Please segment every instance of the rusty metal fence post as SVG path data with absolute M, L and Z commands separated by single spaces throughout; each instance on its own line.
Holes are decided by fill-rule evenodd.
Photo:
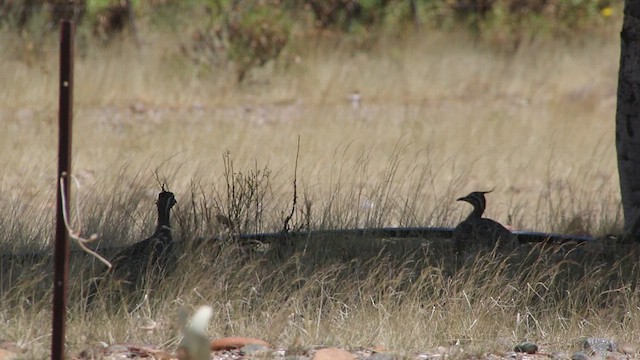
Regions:
M 64 206 L 69 203 L 70 186 L 69 177 L 71 166 L 73 81 L 73 55 L 74 27 L 71 21 L 65 20 L 61 22 L 60 59 L 59 111 L 59 135 L 57 184 L 56 229 L 54 251 L 54 274 L 53 309 L 51 360 L 64 360 L 65 324 L 66 317 L 69 257 L 69 237 L 64 222 L 63 211 L 69 210 Z M 64 193 L 61 192 L 61 182 L 63 178 Z

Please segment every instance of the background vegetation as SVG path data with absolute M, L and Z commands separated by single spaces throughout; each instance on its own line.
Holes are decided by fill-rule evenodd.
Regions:
M 372 47 L 381 35 L 397 37 L 412 32 L 429 30 L 448 31 L 463 29 L 479 39 L 508 51 L 515 51 L 519 46 L 544 38 L 573 38 L 577 35 L 588 36 L 601 32 L 621 3 L 608 0 L 362 0 L 308 0 L 302 1 L 280 0 L 242 1 L 220 0 L 174 0 L 140 1 L 85 0 L 63 1 L 54 0 L 21 2 L 8 0 L 0 4 L 0 26 L 28 38 L 32 42 L 41 43 L 43 34 L 49 33 L 61 18 L 69 18 L 78 22 L 82 37 L 91 36 L 107 43 L 127 30 L 140 46 L 136 26 L 137 22 L 150 30 L 192 33 L 181 45 L 184 55 L 205 66 L 217 66 L 232 62 L 239 81 L 243 80 L 248 71 L 278 58 L 283 49 L 296 46 L 295 37 L 305 37 L 313 33 L 351 38 L 359 48 Z M 30 44 L 32 48 L 40 44 Z
M 27 253 L 21 260 L 1 258 L 0 335 L 27 346 L 36 358 L 47 351 L 49 327 L 49 259 L 29 254 L 46 249 L 52 234 L 56 137 L 57 46 L 56 15 L 78 17 L 74 141 L 74 171 L 80 183 L 74 213 L 83 214 L 82 234 L 97 233 L 100 252 L 114 244 L 128 244 L 149 236 L 154 225 L 154 203 L 161 181 L 177 194 L 174 236 L 186 245 L 176 273 L 159 289 L 116 305 L 100 304 L 100 311 L 86 313 L 82 301 L 87 280 L 98 272 L 86 257 L 74 257 L 69 340 L 74 352 L 98 342 L 151 342 L 171 349 L 178 342 L 177 315 L 180 308 L 192 309 L 206 302 L 217 312 L 211 335 L 259 335 L 282 347 L 318 345 L 377 346 L 407 354 L 461 342 L 466 352 L 507 351 L 518 340 L 531 339 L 550 349 L 571 349 L 580 336 L 600 336 L 624 340 L 638 339 L 637 272 L 632 249 L 609 247 L 546 249 L 525 246 L 509 258 L 490 254 L 459 262 L 447 251 L 447 243 L 424 238 L 404 241 L 330 238 L 276 246 L 240 248 L 232 241 L 234 232 L 279 231 L 292 207 L 295 177 L 298 197 L 291 224 L 296 230 L 386 226 L 453 226 L 470 210 L 453 200 L 471 191 L 495 189 L 489 196 L 488 215 L 516 228 L 603 236 L 621 231 L 621 221 L 613 139 L 621 2 L 581 1 L 239 1 L 133 1 L 134 28 L 124 2 L 88 1 L 64 15 L 57 15 L 53 2 L 1 2 L 0 61 L 0 120 L 5 126 L 0 136 L 1 188 L 5 200 L 0 207 L 0 250 Z M 239 226 L 231 232 L 214 219 L 222 213 Z M 359 105 L 351 102 L 356 92 L 363 98 Z

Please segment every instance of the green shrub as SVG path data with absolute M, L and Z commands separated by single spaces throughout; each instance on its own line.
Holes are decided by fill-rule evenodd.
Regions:
M 603 9 L 611 10 L 611 3 L 606 0 L 455 0 L 447 1 L 445 9 L 456 22 L 465 24 L 468 29 L 476 35 L 490 42 L 504 45 L 517 46 L 522 42 L 542 36 L 557 36 L 570 35 L 595 29 L 605 21 L 608 15 Z
M 229 58 L 234 64 L 236 68 L 238 81 L 243 81 L 248 71 L 257 66 L 264 66 L 268 61 L 276 59 L 288 42 L 290 29 L 290 24 L 285 15 L 278 7 L 267 4 L 254 4 L 241 9 L 237 9 L 234 15 L 226 24 L 226 30 L 228 38 L 228 52 Z
M 315 26 L 323 29 L 330 28 L 337 28 L 346 31 L 350 31 L 355 28 L 377 26 L 383 24 L 389 9 L 408 2 L 404 0 L 306 0 L 305 2 L 313 14 L 315 21 Z
M 219 68 L 231 63 L 235 68 L 237 80 L 241 83 L 252 69 L 263 66 L 269 62 L 277 59 L 289 40 L 292 23 L 288 16 L 288 12 L 281 7 L 279 0 L 270 0 L 258 2 L 236 2 L 229 4 L 224 1 L 212 1 L 201 6 L 208 19 L 201 24 L 195 26 L 188 44 L 181 44 L 182 52 L 195 62 L 201 65 Z

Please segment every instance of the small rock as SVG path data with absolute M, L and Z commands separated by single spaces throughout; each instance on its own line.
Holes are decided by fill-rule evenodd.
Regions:
M 142 114 L 146 112 L 147 110 L 145 104 L 144 104 L 141 102 L 137 102 L 135 103 L 130 105 L 130 109 L 132 113 L 138 114 Z
M 396 358 L 396 356 L 392 354 L 386 353 L 373 353 L 369 358 L 369 360 L 395 360 Z
M 125 353 L 129 353 L 129 346 L 122 344 L 112 344 L 103 350 L 104 355 L 110 356 L 109 355 Z
M 22 348 L 16 343 L 12 341 L 4 340 L 0 340 L 0 349 L 6 350 L 15 353 L 21 353 L 25 350 Z
M 311 360 L 354 360 L 356 357 L 349 352 L 345 350 L 336 348 L 327 348 L 316 351 Z
M 530 354 L 535 354 L 538 350 L 538 346 L 534 343 L 525 341 L 519 344 L 514 347 L 514 351 L 517 352 L 525 353 Z
M 639 348 L 637 344 L 627 343 L 628 342 L 623 342 L 618 344 L 618 351 L 622 352 L 622 353 L 630 355 L 639 353 L 638 352 Z
M 158 351 L 154 353 L 153 352 L 153 356 L 154 360 L 171 360 L 176 359 L 176 355 L 172 354 L 162 351 Z
M 563 352 L 556 351 L 551 353 L 551 358 L 554 360 L 567 360 L 572 358 L 567 354 L 568 353 Z
M 506 358 L 511 359 L 517 359 L 518 356 L 516 352 L 514 351 L 509 351 L 504 354 L 505 359 Z
M 571 356 L 571 360 L 589 360 L 589 356 L 582 352 L 576 352 Z
M 610 352 L 615 351 L 615 344 L 611 340 L 602 338 L 596 338 L 590 337 L 585 339 L 581 342 L 583 349 L 589 351 L 593 353 L 598 353 L 602 354 L 606 352 Z
M 9 360 L 16 359 L 18 355 L 19 354 L 4 349 L 0 349 L 0 360 Z
M 611 352 L 606 355 L 605 360 L 625 360 L 629 358 L 628 356 L 622 353 L 618 352 Z
M 261 345 L 267 348 L 270 348 L 270 344 L 265 341 L 259 339 L 243 337 L 225 337 L 227 338 L 222 338 L 211 341 L 210 346 L 211 351 L 218 351 L 238 349 L 242 348 L 250 344 L 257 345 Z
M 254 355 L 258 353 L 265 352 L 269 350 L 269 347 L 262 344 L 256 344 L 252 343 L 244 346 L 240 349 L 243 354 L 246 355 Z
M 287 356 L 286 350 L 284 349 L 278 349 L 273 352 L 273 353 L 276 358 L 283 358 Z
M 436 353 L 440 355 L 446 355 L 450 352 L 449 351 L 446 347 L 442 346 L 438 346 L 436 349 Z

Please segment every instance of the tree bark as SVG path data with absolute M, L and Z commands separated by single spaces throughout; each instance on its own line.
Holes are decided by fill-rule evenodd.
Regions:
M 634 0 L 625 0 L 623 25 L 621 33 L 621 49 L 617 99 L 616 128 L 616 141 L 619 176 L 624 217 L 624 226 L 625 234 L 636 240 L 640 240 L 640 1 Z

